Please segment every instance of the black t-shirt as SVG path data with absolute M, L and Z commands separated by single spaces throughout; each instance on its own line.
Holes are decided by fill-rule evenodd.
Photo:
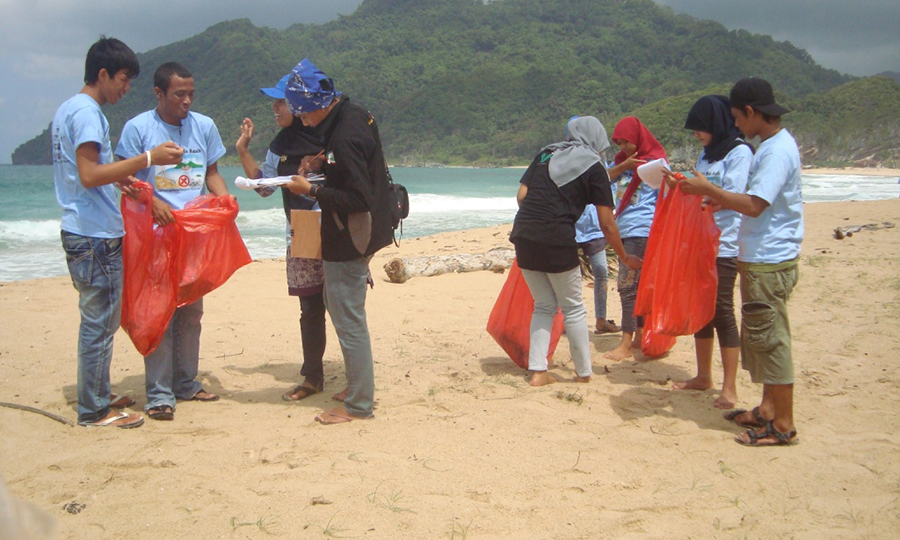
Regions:
M 533 161 L 519 182 L 529 189 L 517 213 L 510 238 L 516 247 L 516 254 L 520 268 L 537 271 L 555 273 L 570 270 L 578 265 L 577 248 L 575 237 L 575 225 L 587 204 L 614 207 L 613 198 L 608 175 L 603 165 L 598 162 L 577 178 L 560 188 L 550 178 L 548 169 L 550 154 L 542 151 Z

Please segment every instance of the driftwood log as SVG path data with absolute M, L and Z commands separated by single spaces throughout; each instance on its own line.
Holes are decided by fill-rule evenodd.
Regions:
M 854 233 L 862 231 L 869 231 L 882 229 L 895 228 L 894 224 L 890 222 L 883 222 L 879 224 L 874 224 L 858 225 L 835 228 L 834 231 L 834 237 L 839 240 L 845 237 L 852 237 Z
M 487 270 L 501 272 L 510 267 L 515 254 L 513 249 L 506 248 L 494 248 L 483 254 L 458 254 L 426 256 L 407 258 L 394 258 L 384 265 L 384 269 L 392 283 L 403 283 L 414 277 L 420 276 L 425 277 L 449 273 L 458 273 Z

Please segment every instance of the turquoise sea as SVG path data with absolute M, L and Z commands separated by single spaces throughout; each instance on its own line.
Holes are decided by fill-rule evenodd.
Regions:
M 392 168 L 395 181 L 406 186 L 410 194 L 410 215 L 403 225 L 404 239 L 449 231 L 462 230 L 512 222 L 516 211 L 515 194 L 523 169 L 413 168 Z M 68 275 L 59 238 L 60 211 L 55 198 L 51 166 L 0 166 L 0 282 Z M 254 259 L 283 257 L 285 253 L 285 220 L 279 194 L 264 199 L 252 191 L 243 191 L 234 187 L 233 180 L 243 172 L 239 167 L 221 167 L 221 171 L 242 209 L 236 222 Z M 888 177 L 803 175 L 803 194 L 805 202 L 887 199 L 898 196 L 897 178 Z

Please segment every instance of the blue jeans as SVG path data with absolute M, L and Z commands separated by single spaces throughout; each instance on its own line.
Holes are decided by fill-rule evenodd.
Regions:
M 195 379 L 198 373 L 201 326 L 203 311 L 203 298 L 193 303 L 177 308 L 170 320 L 162 340 L 157 348 L 144 358 L 145 368 L 145 384 L 147 396 L 146 409 L 167 405 L 175 408 L 176 399 L 188 400 L 192 398 L 203 388 Z
M 73 285 L 79 294 L 80 325 L 79 329 L 77 385 L 78 403 L 78 423 L 83 424 L 94 422 L 106 416 L 110 411 L 110 371 L 114 336 L 120 324 L 123 277 L 122 238 L 107 239 L 88 237 L 61 231 L 61 240 Z
M 549 351 L 553 321 L 558 309 L 562 309 L 566 331 L 570 346 L 570 352 L 577 376 L 586 377 L 592 374 L 590 346 L 585 308 L 582 297 L 582 280 L 579 266 L 569 271 L 557 273 L 547 273 L 522 269 L 522 273 L 533 297 L 535 305 L 530 327 L 529 356 L 529 371 L 545 371 L 549 368 L 547 358 Z
M 604 248 L 590 257 L 590 261 L 594 280 L 594 296 L 595 318 L 605 321 L 607 316 L 607 301 L 608 269 L 607 254 L 605 248 L 606 242 L 603 240 Z
M 347 396 L 344 402 L 345 410 L 354 416 L 367 417 L 373 416 L 374 397 L 374 375 L 373 358 L 365 308 L 366 292 L 368 272 L 368 258 L 363 257 L 352 261 L 340 262 L 323 261 L 324 277 L 324 300 L 340 343 L 344 359 L 347 382 Z

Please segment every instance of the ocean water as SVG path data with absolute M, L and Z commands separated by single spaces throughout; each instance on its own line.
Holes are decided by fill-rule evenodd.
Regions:
M 395 180 L 407 187 L 410 195 L 410 214 L 403 224 L 404 238 L 483 227 L 512 222 L 517 208 L 515 196 L 523 169 L 411 168 L 396 168 L 391 170 Z M 51 166 L 22 166 L 0 165 L 0 282 L 68 275 L 59 237 L 60 210 L 55 200 Z M 279 194 L 264 199 L 252 191 L 243 191 L 234 187 L 233 179 L 243 173 L 239 167 L 220 167 L 221 171 L 242 209 L 236 222 L 254 259 L 283 257 L 285 253 L 285 220 Z M 803 194 L 805 202 L 888 199 L 898 196 L 897 178 L 887 177 L 803 175 Z

